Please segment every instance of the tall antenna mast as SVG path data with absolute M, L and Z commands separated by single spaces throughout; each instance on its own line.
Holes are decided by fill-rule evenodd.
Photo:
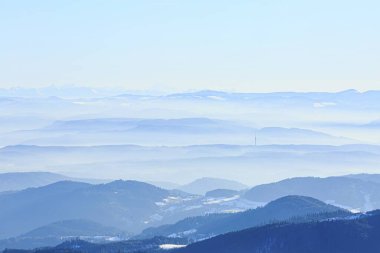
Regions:
M 256 147 L 257 145 L 257 138 L 256 131 L 255 131 L 254 144 Z

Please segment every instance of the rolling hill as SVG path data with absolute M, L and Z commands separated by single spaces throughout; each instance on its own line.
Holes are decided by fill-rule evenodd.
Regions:
M 209 191 L 219 189 L 241 190 L 246 189 L 249 187 L 245 185 L 236 181 L 223 179 L 215 178 L 204 177 L 191 182 L 185 185 L 179 187 L 178 189 L 186 192 L 196 194 L 203 195 Z
M 187 238 L 192 241 L 196 241 L 233 231 L 242 230 L 248 228 L 280 221 L 286 221 L 299 216 L 301 220 L 324 219 L 334 217 L 345 217 L 351 214 L 349 212 L 331 205 L 326 204 L 318 200 L 309 197 L 297 196 L 288 196 L 272 201 L 263 207 L 239 213 L 225 214 L 213 214 L 205 216 L 187 218 L 171 225 L 165 225 L 155 228 L 149 228 L 143 231 L 137 238 L 148 238 L 157 236 L 172 237 Z
M 75 238 L 80 238 L 84 240 L 98 243 L 126 239 L 128 234 L 119 229 L 105 226 L 89 220 L 82 220 L 79 219 L 75 220 L 65 220 L 49 224 L 35 229 L 31 231 L 16 237 L 0 240 L 0 249 L 10 248 L 25 249 L 30 249 L 51 246 L 55 246 L 67 240 Z
M 238 196 L 237 198 L 218 201 L 201 196 L 189 194 L 178 190 L 166 190 L 143 182 L 118 180 L 109 183 L 93 185 L 79 182 L 63 181 L 41 187 L 28 189 L 16 192 L 5 193 L 0 195 L 0 223 L 2 228 L 0 232 L 0 238 L 16 237 L 39 227 L 52 223 L 67 220 L 89 220 L 107 226 L 115 227 L 123 231 L 136 233 L 150 226 L 173 223 L 186 217 L 203 215 L 207 213 L 224 212 L 233 209 L 245 210 L 249 208 L 257 207 L 257 203 L 242 199 Z
M 308 196 L 319 199 L 325 202 L 344 207 L 349 209 L 356 210 L 369 211 L 380 207 L 380 184 L 350 177 L 329 177 L 325 178 L 309 177 L 292 178 L 273 183 L 260 185 L 252 188 L 245 193 L 244 197 L 253 201 L 266 202 L 288 195 L 301 195 Z

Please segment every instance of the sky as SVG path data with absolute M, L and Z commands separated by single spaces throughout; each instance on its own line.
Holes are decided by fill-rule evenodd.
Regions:
M 294 0 L 236 0 L 232 1 L 216 0 L 129 0 L 64 0 L 58 1 L 44 0 L 0 0 L 0 88 L 21 87 L 39 87 L 53 85 L 73 85 L 95 87 L 120 87 L 133 90 L 157 90 L 170 91 L 213 89 L 253 92 L 286 91 L 333 91 L 349 89 L 365 90 L 380 89 L 380 73 L 379 69 L 380 53 L 380 0 L 320 0 L 316 1 Z

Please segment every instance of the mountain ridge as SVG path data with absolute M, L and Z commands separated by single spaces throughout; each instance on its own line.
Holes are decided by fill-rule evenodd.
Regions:
M 261 207 L 238 213 L 216 214 L 205 216 L 193 217 L 187 218 L 176 223 L 146 229 L 139 235 L 135 238 L 148 238 L 157 236 L 172 237 L 187 238 L 191 241 L 197 241 L 217 235 L 272 223 L 277 221 L 287 221 L 294 218 L 315 215 L 315 219 L 322 219 L 340 217 L 345 217 L 351 214 L 348 211 L 331 205 L 326 204 L 314 198 L 302 196 L 287 196 L 275 200 Z
M 261 252 L 276 253 L 288 253 L 301 252 L 318 253 L 322 252 L 327 253 L 354 253 L 358 252 L 369 253 L 377 252 L 380 248 L 378 237 L 380 233 L 380 215 L 377 213 L 346 219 L 328 220 L 319 222 L 299 223 L 291 224 L 287 223 L 273 224 L 229 233 L 189 245 L 185 248 L 174 250 L 175 253 L 183 253 L 192 252 L 202 253 L 211 252 L 228 253 L 232 252 L 239 253 L 257 253 Z

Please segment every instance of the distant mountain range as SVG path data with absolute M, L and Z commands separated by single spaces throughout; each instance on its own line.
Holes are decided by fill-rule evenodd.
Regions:
M 308 104 L 308 102 L 319 102 L 319 104 L 310 104 L 315 107 L 342 106 L 355 105 L 355 107 L 373 105 L 377 105 L 380 95 L 380 91 L 372 91 L 360 92 L 352 89 L 339 92 L 283 92 L 261 93 L 250 93 L 228 92 L 213 90 L 204 90 L 192 92 L 175 93 L 165 95 L 149 94 L 149 92 L 131 92 L 115 89 L 97 89 L 82 87 L 56 87 L 52 86 L 43 88 L 28 88 L 0 89 L 0 98 L 5 101 L 13 98 L 24 99 L 46 99 L 53 98 L 65 100 L 82 98 L 90 101 L 102 99 L 115 100 L 122 100 L 126 99 L 130 100 L 141 101 L 148 100 L 153 101 L 157 100 L 161 101 L 186 100 L 225 102 L 225 101 L 240 102 L 272 103 L 275 104 L 279 103 L 288 104 Z
M 169 146 L 148 146 L 128 145 L 94 146 L 42 146 L 24 145 L 8 146 L 0 149 L 0 167 L 6 171 L 47 171 L 61 173 L 78 178 L 129 178 L 151 182 L 158 181 L 169 181 L 176 178 L 176 184 L 183 184 L 201 177 L 226 178 L 252 185 L 256 185 L 265 182 L 271 182 L 285 178 L 311 175 L 326 176 L 353 173 L 362 173 L 364 168 L 368 171 L 376 171 L 380 162 L 380 145 L 345 145 L 341 146 L 321 145 L 231 145 L 217 144 L 219 145 Z
M 252 139 L 253 131 L 257 130 L 259 144 L 314 144 L 339 145 L 351 143 L 379 143 L 372 137 L 378 133 L 379 108 L 380 91 L 360 92 L 353 90 L 332 93 L 324 92 L 312 92 L 238 93 L 207 90 L 164 95 L 129 94 L 122 91 L 67 87 L 47 87 L 39 89 L 0 89 L 0 135 L 0 146 L 23 144 L 40 145 L 101 145 L 124 144 L 153 145 L 194 145 L 223 143 L 228 144 L 245 145 L 253 143 Z M 155 132 L 160 133 L 158 137 L 153 134 L 145 136 L 141 133 L 150 133 Z M 197 137 L 203 134 L 203 138 L 186 137 L 187 133 Z M 111 133 L 110 129 L 124 132 Z M 99 131 L 99 136 L 95 135 L 94 131 Z M 88 132 L 82 130 L 87 127 Z
M 55 121 L 52 125 L 40 130 L 55 131 L 78 131 L 97 132 L 120 131 L 127 132 L 125 131 L 138 132 L 161 132 L 176 133 L 180 132 L 195 133 L 211 133 L 214 131 L 218 131 L 222 133 L 235 132 L 242 132 L 253 131 L 250 127 L 243 126 L 229 121 L 219 120 L 207 118 L 189 118 L 167 119 L 145 119 L 123 118 L 101 118 L 99 119 L 71 120 L 72 121 Z
M 352 89 L 339 92 L 284 92 L 262 93 L 250 93 L 228 92 L 213 90 L 204 90 L 189 92 L 176 93 L 165 95 L 149 94 L 149 92 L 131 92 L 121 89 L 93 88 L 69 86 L 47 86 L 49 87 L 35 88 L 22 88 L 0 89 L 0 96 L 3 97 L 38 97 L 37 98 L 54 96 L 63 98 L 98 97 L 110 97 L 118 94 L 118 97 L 124 97 L 141 99 L 145 99 L 149 98 L 154 99 L 195 99 L 200 100 L 204 99 L 213 100 L 261 100 L 265 98 L 275 100 L 285 99 L 296 100 L 306 99 L 313 100 L 317 100 L 333 102 L 352 99 L 354 102 L 360 99 L 366 98 L 365 102 L 368 103 L 372 102 L 380 97 L 380 91 L 372 91 L 360 92 Z
M 5 134 L 0 144 L 5 145 L 17 144 L 19 143 L 33 145 L 111 145 L 120 144 L 155 145 L 159 144 L 166 145 L 181 145 L 218 144 L 222 143 L 229 144 L 254 144 L 254 139 L 256 134 L 258 144 L 262 145 L 277 144 L 323 144 L 338 145 L 358 143 L 361 141 L 343 137 L 335 136 L 318 131 L 308 129 L 279 127 L 269 127 L 257 128 L 248 123 L 206 118 L 151 119 L 131 118 L 102 118 L 71 120 L 65 120 L 55 121 L 50 125 L 40 128 L 21 131 L 15 131 Z
M 330 102 L 348 101 L 352 102 L 357 101 L 363 98 L 367 98 L 366 103 L 372 103 L 380 97 L 380 91 L 374 91 L 360 92 L 352 89 L 339 92 L 331 92 L 333 93 L 326 92 L 284 92 L 262 93 L 249 93 L 227 92 L 211 90 L 205 90 L 186 93 L 181 93 L 166 95 L 170 98 L 191 99 L 203 100 L 201 99 L 216 100 L 257 100 L 262 101 L 266 99 L 274 101 L 278 100 L 279 101 L 286 99 L 290 102 L 292 101 L 312 100 Z

